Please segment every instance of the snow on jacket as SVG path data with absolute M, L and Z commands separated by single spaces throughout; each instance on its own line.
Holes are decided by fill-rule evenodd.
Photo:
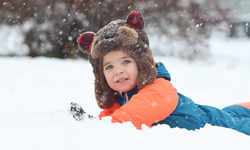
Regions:
M 166 124 L 173 128 L 175 127 L 184 128 L 190 130 L 194 130 L 203 127 L 208 123 L 212 125 L 221 126 L 231 128 L 237 130 L 246 134 L 250 135 L 250 103 L 244 103 L 236 105 L 229 106 L 221 110 L 214 107 L 202 105 L 195 104 L 191 99 L 177 92 L 177 91 L 170 82 L 171 78 L 169 73 L 161 62 L 156 64 L 157 72 L 158 72 L 156 80 L 152 84 L 147 86 L 141 90 L 136 87 L 130 91 L 123 93 L 117 92 L 116 101 L 110 109 L 105 109 L 99 114 L 99 118 L 107 116 L 112 116 L 112 123 L 119 122 L 121 123 L 130 121 L 137 129 L 141 129 L 141 125 L 145 124 L 150 127 L 160 124 Z

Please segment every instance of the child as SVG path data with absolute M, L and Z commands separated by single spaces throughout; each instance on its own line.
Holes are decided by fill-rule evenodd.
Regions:
M 189 130 L 194 130 L 203 127 L 208 123 L 212 125 L 230 128 L 244 133 L 250 136 L 250 102 L 229 106 L 221 110 L 214 107 L 196 104 L 189 98 L 177 92 L 177 91 L 170 82 L 171 78 L 170 75 L 163 64 L 159 62 L 155 64 L 149 45 L 148 37 L 144 30 L 144 19 L 141 13 L 132 11 L 125 20 L 117 20 L 110 23 L 99 30 L 96 34 L 92 32 L 86 32 L 82 34 L 78 40 L 80 50 L 89 53 L 89 60 L 93 68 L 93 72 L 95 77 L 95 95 L 98 106 L 103 110 L 99 115 L 100 119 L 106 116 L 112 117 L 112 122 L 115 123 L 131 122 L 137 129 L 141 129 L 141 125 L 145 124 L 150 127 L 160 124 L 166 124 L 173 128 L 176 127 L 185 128 Z

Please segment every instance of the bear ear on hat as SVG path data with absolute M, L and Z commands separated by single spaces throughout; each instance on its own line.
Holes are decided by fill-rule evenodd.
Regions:
M 78 47 L 81 51 L 86 53 L 89 54 L 90 52 L 90 47 L 95 35 L 95 33 L 93 32 L 87 31 L 89 32 L 83 32 L 85 33 L 81 34 L 77 41 L 78 43 Z
M 144 21 L 143 15 L 141 13 L 134 11 L 133 11 L 127 16 L 126 21 L 126 23 L 130 24 L 136 27 L 137 28 L 142 30 L 144 27 L 145 22 Z

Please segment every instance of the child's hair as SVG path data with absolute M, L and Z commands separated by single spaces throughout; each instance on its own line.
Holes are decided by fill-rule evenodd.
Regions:
M 89 54 L 89 60 L 93 68 L 93 72 L 95 76 L 95 94 L 98 106 L 102 109 L 106 109 L 111 108 L 115 100 L 116 96 L 116 91 L 110 88 L 107 83 L 105 77 L 103 73 L 103 58 L 108 52 L 120 50 L 125 52 L 131 56 L 136 62 L 138 66 L 139 71 L 139 75 L 137 79 L 137 85 L 139 89 L 141 89 L 150 84 L 152 84 L 156 77 L 157 73 L 156 69 L 154 65 L 154 61 L 151 50 L 149 48 L 149 43 L 147 35 L 144 30 L 145 23 L 142 14 L 138 12 L 133 11 L 127 16 L 126 20 L 116 20 L 111 22 L 99 30 L 96 34 L 92 32 L 86 32 L 81 35 L 78 40 L 78 46 L 80 50 Z

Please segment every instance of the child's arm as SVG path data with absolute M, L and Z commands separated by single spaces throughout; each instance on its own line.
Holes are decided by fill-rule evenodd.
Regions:
M 141 129 L 141 124 L 145 124 L 148 126 L 152 126 L 153 123 L 156 122 L 160 121 L 164 119 L 170 115 L 175 109 L 178 103 L 178 98 L 177 91 L 172 85 L 169 81 L 162 78 L 157 78 L 154 83 L 148 86 L 141 90 L 135 95 L 131 98 L 129 102 L 113 112 L 110 116 L 112 117 L 112 122 L 121 122 L 119 123 L 131 121 L 133 124 L 137 129 Z

